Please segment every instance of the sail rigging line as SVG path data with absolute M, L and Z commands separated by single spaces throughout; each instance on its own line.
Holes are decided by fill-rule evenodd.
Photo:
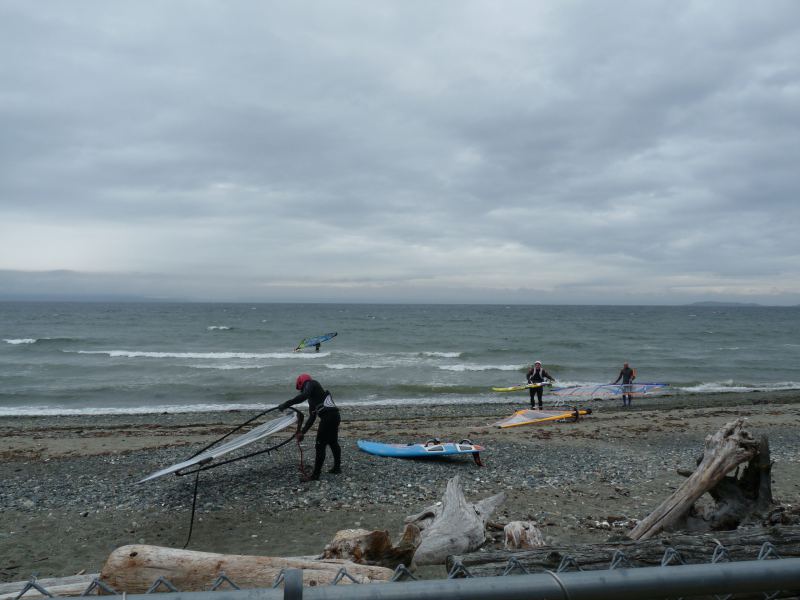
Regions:
M 200 473 L 207 470 L 265 453 L 269 453 L 282 447 L 296 439 L 300 453 L 300 472 L 305 475 L 299 436 L 304 418 L 303 412 L 291 407 L 287 408 L 297 414 L 297 427 L 290 437 L 268 448 L 212 464 L 201 464 L 195 469 L 183 471 L 179 470 L 175 472 L 176 476 L 196 474 L 194 485 L 188 535 L 182 548 L 186 549 L 191 541 L 196 512 L 196 507 L 199 489 L 199 481 Z M 278 407 L 273 407 L 246 421 L 190 457 L 193 458 L 208 450 L 238 430 L 262 416 L 270 412 L 278 409 Z M 209 461 L 214 459 L 209 457 Z

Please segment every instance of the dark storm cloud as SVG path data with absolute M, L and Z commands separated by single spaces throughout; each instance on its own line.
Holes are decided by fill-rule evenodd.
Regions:
M 758 6 L 743 2 L 551 3 L 294 3 L 290 4 L 146 2 L 123 5 L 84 1 L 69 4 L 6 2 L 0 8 L 0 96 L 0 268 L 12 272 L 66 270 L 58 281 L 86 272 L 94 287 L 123 286 L 126 293 L 221 299 L 408 299 L 500 301 L 598 301 L 684 301 L 709 297 L 796 303 L 800 294 L 796 155 L 800 154 L 799 5 L 790 1 Z

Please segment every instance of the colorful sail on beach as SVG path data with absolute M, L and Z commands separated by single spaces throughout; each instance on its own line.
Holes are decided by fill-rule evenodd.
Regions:
M 606 399 L 620 397 L 623 393 L 630 394 L 645 394 L 660 391 L 669 385 L 666 383 L 634 383 L 632 384 L 598 384 L 580 385 L 561 387 L 554 387 L 550 390 L 552 395 L 562 398 L 570 398 L 574 397 L 579 398 Z
M 494 423 L 493 426 L 500 428 L 507 428 L 528 425 L 560 421 L 576 421 L 581 417 L 592 413 L 591 409 L 577 409 L 567 410 L 546 411 L 525 409 L 517 411 L 511 416 Z

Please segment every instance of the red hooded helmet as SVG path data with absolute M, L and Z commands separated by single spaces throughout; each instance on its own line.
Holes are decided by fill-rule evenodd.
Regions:
M 301 390 L 303 386 L 306 382 L 311 380 L 313 378 L 309 374 L 303 373 L 298 376 L 296 380 L 296 390 Z

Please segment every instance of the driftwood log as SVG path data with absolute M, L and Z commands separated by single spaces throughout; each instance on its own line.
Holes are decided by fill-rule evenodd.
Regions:
M 506 494 L 502 492 L 473 504 L 465 499 L 458 474 L 448 482 L 441 502 L 427 508 L 420 513 L 406 518 L 404 522 L 416 525 L 420 529 L 421 542 L 414 556 L 414 562 L 419 565 L 443 564 L 449 554 L 473 551 L 486 542 L 486 523 L 491 515 L 505 500 Z
M 119 592 L 138 594 L 146 592 L 157 579 L 162 576 L 181 591 L 207 591 L 222 572 L 240 588 L 270 587 L 282 568 L 302 568 L 304 586 L 327 585 L 342 567 L 360 583 L 389 580 L 393 573 L 391 569 L 374 566 L 359 565 L 349 561 L 218 554 L 144 545 L 130 545 L 117 548 L 107 559 L 101 571 L 101 580 Z M 341 583 L 347 583 L 346 577 Z
M 677 490 L 650 514 L 639 522 L 629 535 L 632 540 L 644 540 L 656 535 L 665 529 L 683 524 L 692 512 L 695 502 L 708 491 L 723 503 L 719 508 L 717 522 L 729 524 L 735 520 L 737 525 L 744 518 L 743 511 L 765 502 L 772 503 L 769 487 L 765 490 L 770 496 L 754 502 L 748 501 L 746 489 L 726 476 L 744 462 L 752 461 L 758 454 L 759 443 L 744 428 L 744 419 L 740 418 L 727 424 L 714 434 L 706 437 L 703 455 L 696 469 Z M 747 480 L 763 481 L 761 457 L 754 461 Z M 733 510 L 739 514 L 738 520 L 733 518 Z M 767 449 L 766 461 L 769 466 L 769 454 Z M 770 480 L 768 471 L 765 479 Z
M 80 596 L 91 584 L 94 579 L 99 577 L 99 574 L 86 574 L 55 578 L 36 579 L 36 583 L 54 596 L 60 597 L 73 596 Z M 14 600 L 30 581 L 26 580 L 0 584 L 0 600 Z M 34 588 L 26 592 L 23 598 L 27 600 L 33 600 L 46 597 Z
M 361 564 L 377 565 L 393 569 L 400 564 L 411 567 L 414 554 L 421 541 L 419 528 L 413 524 L 407 524 L 400 541 L 396 546 L 392 544 L 388 530 L 347 529 L 338 531 L 331 542 L 324 548 L 322 559 L 346 559 Z
M 547 546 L 536 549 L 513 552 L 507 551 L 485 552 L 448 556 L 446 564 L 449 571 L 458 560 L 475 576 L 491 576 L 502 575 L 508 565 L 509 558 L 514 557 L 527 571 L 556 570 L 565 557 L 571 557 L 584 570 L 608 569 L 616 551 L 622 551 L 627 559 L 620 567 L 630 566 L 634 567 L 659 566 L 667 548 L 671 547 L 678 551 L 681 559 L 687 563 L 710 563 L 719 541 L 727 551 L 732 561 L 755 560 L 765 542 L 771 543 L 780 557 L 800 557 L 800 526 L 781 527 L 744 529 L 735 531 L 708 533 L 699 535 L 677 534 L 666 534 L 662 537 L 639 541 L 628 541 L 566 546 Z

